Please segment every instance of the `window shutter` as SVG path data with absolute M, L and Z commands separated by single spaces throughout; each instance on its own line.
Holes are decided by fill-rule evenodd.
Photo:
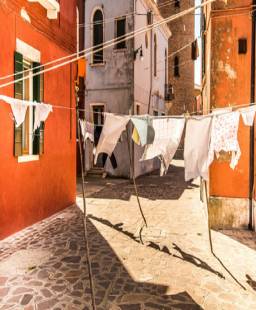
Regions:
M 17 157 L 22 155 L 22 125 L 18 126 L 17 128 L 14 121 L 14 156 Z M 14 78 L 15 78 L 15 80 L 19 79 L 23 77 L 23 72 L 22 74 L 23 68 L 23 57 L 21 53 L 15 52 L 14 55 L 14 70 L 16 74 Z M 23 81 L 19 81 L 14 84 L 14 97 L 18 99 L 23 99 Z
M 34 132 L 33 141 L 33 154 L 36 155 L 42 155 L 44 151 L 44 124 L 45 123 L 41 122 L 40 127 Z M 43 74 L 41 74 L 33 77 L 33 101 L 41 102 L 43 99 Z M 39 68 L 36 68 L 41 65 L 39 64 L 41 63 L 34 62 L 33 65 L 33 73 L 41 72 L 39 71 L 43 70 L 43 67 Z M 35 107 L 33 112 L 33 116 L 35 112 Z

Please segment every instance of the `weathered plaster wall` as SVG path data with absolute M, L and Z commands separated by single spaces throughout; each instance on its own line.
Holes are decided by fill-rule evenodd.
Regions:
M 249 199 L 234 198 L 216 197 L 211 197 L 209 203 L 209 215 L 210 225 L 212 229 L 226 229 L 239 228 L 248 229 L 249 209 Z
M 206 62 L 205 66 L 206 70 L 203 80 L 203 101 L 205 113 L 211 108 L 223 107 L 250 103 L 251 49 L 251 21 L 250 10 L 251 0 L 237 1 L 228 1 L 226 5 L 223 1 L 218 1 L 212 5 L 208 5 L 204 10 L 206 17 L 206 53 L 205 58 Z M 248 201 L 249 191 L 249 128 L 244 126 L 242 120 L 240 120 L 238 138 L 242 154 L 237 166 L 234 171 L 229 167 L 230 155 L 226 154 L 222 155 L 219 160 L 215 160 L 210 168 L 210 206 L 209 206 L 211 226 L 214 228 L 247 228 L 249 221 L 249 205 Z M 238 54 L 238 40 L 241 38 L 247 38 L 247 54 Z
M 85 97 L 86 118 L 92 121 L 92 106 L 96 104 L 105 104 L 105 112 L 110 112 L 122 114 L 131 114 L 136 113 L 136 105 L 140 105 L 140 114 L 146 114 L 148 111 L 148 105 L 150 93 L 150 52 L 151 44 L 149 30 L 147 33 L 148 47 L 146 47 L 145 33 L 137 36 L 132 40 L 127 40 L 127 48 L 124 50 L 116 50 L 114 46 L 104 50 L 104 65 L 90 65 L 91 60 L 89 56 L 87 68 L 87 75 Z M 129 33 L 133 31 L 147 26 L 147 18 L 146 14 L 152 1 L 144 0 L 122 0 L 118 2 L 118 6 L 114 1 L 108 0 L 104 1 L 92 0 L 88 0 L 85 7 L 86 23 L 90 22 L 93 11 L 97 7 L 102 7 L 106 21 L 104 24 L 104 38 L 105 42 L 114 38 L 115 30 L 114 21 L 109 22 L 107 19 L 125 15 L 134 11 L 134 2 L 136 5 L 136 11 L 139 15 L 131 16 L 127 17 L 127 25 L 126 32 Z M 168 49 L 168 37 L 161 29 L 157 29 L 152 33 L 157 35 L 157 54 L 158 72 L 157 77 L 152 76 L 152 93 L 150 114 L 154 109 L 158 111 L 160 115 L 165 112 L 164 96 L 165 70 L 164 65 L 165 49 Z M 113 171 L 108 161 L 106 168 L 108 172 L 117 176 L 128 176 L 130 172 L 130 162 L 128 157 L 127 142 L 124 136 L 113 153 L 117 156 L 118 168 Z M 141 163 L 139 161 L 143 151 L 141 147 L 134 146 L 135 167 L 134 168 L 136 176 L 149 172 L 159 167 L 159 163 L 158 159 Z M 85 48 L 92 46 L 92 29 L 87 28 L 85 31 Z M 137 53 L 137 58 L 134 62 L 134 50 L 142 46 L 144 59 L 142 61 Z M 87 169 L 92 166 L 92 157 L 86 164 Z M 153 97 L 157 95 L 161 100 L 156 101 Z M 156 16 L 153 21 L 159 20 L 160 16 Z
M 236 15 L 236 11 L 228 12 L 217 12 L 213 14 L 211 25 L 212 26 L 211 37 L 212 42 L 211 45 L 212 49 L 211 54 L 211 75 L 210 79 L 211 87 L 210 102 L 212 107 L 222 107 L 235 105 L 248 104 L 250 101 L 250 89 L 251 39 L 251 20 L 248 9 L 244 8 L 243 15 Z M 232 172 L 227 161 L 229 158 L 214 162 L 211 168 L 210 177 L 210 194 L 214 196 L 244 198 L 248 198 L 249 178 L 249 128 L 244 126 L 242 121 L 240 121 L 239 132 L 238 136 L 242 154 L 241 158 L 237 167 Z M 247 54 L 238 54 L 238 42 L 239 38 L 247 38 Z
M 110 112 L 124 114 L 130 114 L 133 100 L 133 41 L 129 40 L 127 43 L 127 48 L 123 50 L 116 50 L 114 45 L 104 50 L 104 65 L 92 65 L 92 60 L 90 56 L 88 58 L 85 98 L 86 119 L 92 120 L 92 105 L 97 104 L 104 104 L 106 108 L 106 112 Z M 105 21 L 104 26 L 104 42 L 114 39 L 115 31 L 115 22 L 106 20 L 119 16 L 125 15 L 133 11 L 133 1 L 120 0 L 117 6 L 114 1 L 108 0 L 103 1 L 95 0 L 87 0 L 85 6 L 85 23 L 91 22 L 93 13 L 96 7 L 102 7 Z M 119 152 L 116 149 L 115 153 L 121 163 L 128 163 L 125 166 L 121 165 L 114 171 L 107 169 L 110 173 L 113 173 L 118 176 L 122 176 L 127 175 L 127 166 L 129 166 L 128 152 Z M 85 48 L 92 47 L 92 28 L 85 28 Z M 127 18 L 127 26 L 126 31 L 130 33 L 133 29 L 133 15 Z M 92 162 L 86 165 L 92 167 Z
M 56 212 L 61 210 L 75 202 L 76 187 L 75 136 L 75 113 L 67 109 L 54 109 L 45 123 L 45 151 L 38 161 L 19 163 L 13 155 L 14 135 L 14 124 L 10 115 L 11 111 L 10 106 L 1 101 L 0 116 L 0 230 L 0 239 L 9 235 L 51 215 Z M 36 27 L 23 21 L 15 11 L 10 11 L 0 5 L 0 19 L 1 23 L 0 32 L 1 41 L 0 62 L 0 77 L 14 72 L 14 52 L 16 48 L 16 37 L 40 51 L 43 63 L 65 56 L 73 52 L 71 48 L 68 53 L 57 41 L 49 40 L 48 36 L 38 31 Z M 75 107 L 73 83 L 74 79 L 69 65 L 60 69 L 44 74 L 44 96 L 47 103 L 69 107 Z M 0 93 L 12 97 L 14 96 L 14 86 L 0 89 Z M 42 21 L 47 19 L 45 11 L 41 17 Z M 75 46 L 75 42 L 71 41 L 68 46 Z M 73 28 L 75 32 L 75 19 Z M 68 28 L 71 34 L 72 28 Z
M 155 111 L 160 115 L 167 114 L 164 97 L 165 91 L 165 78 L 168 77 L 168 62 L 165 66 L 165 51 L 168 56 L 168 35 L 165 30 L 159 27 L 151 31 L 150 30 L 135 37 L 134 42 L 135 49 L 136 49 L 142 46 L 143 54 L 143 60 L 141 60 L 138 54 L 134 64 L 134 88 L 135 108 L 137 104 L 140 108 L 140 114 L 147 114 L 149 106 L 150 104 L 150 115 Z M 138 176 L 159 168 L 159 159 L 151 160 L 140 162 L 139 160 L 143 153 L 144 149 L 136 145 L 134 154 L 135 170 L 135 175 Z M 135 30 L 141 29 L 143 27 L 147 26 L 147 18 L 146 14 L 148 10 L 147 3 L 143 0 L 136 0 L 136 12 L 146 15 L 135 15 Z M 155 77 L 153 72 L 154 48 L 154 35 L 156 35 L 157 47 L 157 74 Z M 155 15 L 153 18 L 153 22 L 157 22 L 158 20 Z M 152 70 L 150 69 L 152 64 Z

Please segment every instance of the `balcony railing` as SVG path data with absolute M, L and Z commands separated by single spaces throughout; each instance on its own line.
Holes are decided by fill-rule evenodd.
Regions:
M 172 85 L 170 84 L 165 84 L 165 101 L 172 101 L 174 98 L 174 90 Z

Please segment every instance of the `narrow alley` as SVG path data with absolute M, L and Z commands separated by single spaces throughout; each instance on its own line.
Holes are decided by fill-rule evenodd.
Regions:
M 234 239 L 246 238 L 245 233 L 229 232 L 230 236 L 212 230 L 213 247 L 216 258 L 211 254 L 208 235 L 206 207 L 200 201 L 200 188 L 198 183 L 185 183 L 183 178 L 184 170 L 182 161 L 174 161 L 167 176 L 160 178 L 156 173 L 138 179 L 138 189 L 143 210 L 149 227 L 143 227 L 143 222 L 139 211 L 133 186 L 129 181 L 122 179 L 111 179 L 88 178 L 86 183 L 89 241 L 97 310 L 128 310 L 203 309 L 256 309 L 255 234 L 251 239 L 246 239 L 247 246 Z M 77 204 L 0 242 L 0 309 L 23 309 L 27 310 L 38 309 L 90 309 L 90 289 L 86 261 L 82 209 L 82 195 L 78 184 Z

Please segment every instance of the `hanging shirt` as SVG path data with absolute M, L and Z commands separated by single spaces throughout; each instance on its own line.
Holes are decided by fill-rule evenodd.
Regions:
M 130 119 L 130 116 L 120 116 L 108 113 L 105 113 L 105 121 L 100 138 L 98 144 L 96 148 L 95 160 L 95 164 L 97 163 L 98 155 L 101 153 L 105 153 L 111 156 L 122 133 L 126 128 L 126 126 Z
M 155 134 L 154 129 L 152 123 L 153 118 L 150 116 L 135 116 L 131 118 L 131 120 L 134 126 L 134 129 L 132 137 L 135 143 L 144 146 L 148 144 L 152 144 L 154 140 Z
M 252 107 L 248 107 L 240 109 L 240 112 L 242 116 L 243 121 L 246 126 L 252 126 L 254 122 L 256 107 L 256 106 L 250 106 Z
M 27 108 L 30 105 L 25 101 L 17 99 L 2 95 L 0 95 L 0 99 L 6 102 L 6 103 L 10 104 L 15 121 L 16 125 L 16 127 L 18 127 L 24 122 L 26 114 Z
M 184 118 L 165 118 L 159 119 L 155 118 L 153 121 L 153 127 L 155 132 L 155 136 L 153 144 L 146 146 L 144 153 L 141 160 L 148 160 L 157 157 L 161 160 L 161 164 L 160 173 L 161 176 L 167 173 L 170 164 L 176 152 L 180 142 L 184 128 L 185 120 Z
M 213 121 L 211 135 L 211 140 L 208 159 L 208 164 L 210 165 L 214 159 L 214 155 L 215 153 L 218 159 L 220 151 L 228 152 L 232 152 L 232 156 L 230 166 L 233 170 L 235 168 L 241 155 L 241 152 L 237 137 L 239 124 L 240 114 L 239 112 L 232 112 L 228 113 L 213 116 Z
M 185 175 L 185 182 L 196 178 L 200 176 L 207 181 L 208 179 L 208 157 L 210 142 L 212 120 L 212 116 L 204 117 L 200 116 L 191 118 L 187 121 L 185 138 L 184 153 Z
M 34 119 L 34 131 L 38 128 L 40 127 L 41 122 L 45 122 L 49 115 L 49 113 L 53 111 L 52 106 L 48 104 L 38 103 L 37 103 L 35 108 Z
M 79 119 L 80 126 L 82 135 L 85 142 L 88 138 L 91 142 L 94 142 L 94 124 L 91 123 L 81 119 Z

